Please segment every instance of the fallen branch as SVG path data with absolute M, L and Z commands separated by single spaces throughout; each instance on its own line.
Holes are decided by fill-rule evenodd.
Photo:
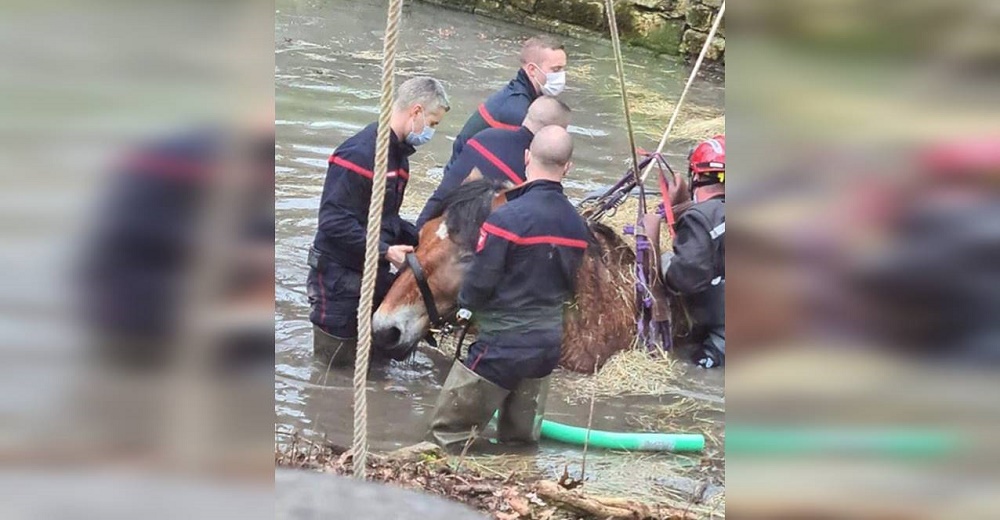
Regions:
M 696 516 L 691 512 L 670 506 L 656 505 L 648 505 L 632 500 L 587 495 L 579 491 L 562 489 L 557 483 L 550 481 L 539 481 L 536 485 L 536 491 L 539 496 L 561 506 L 596 518 L 618 520 L 695 520 Z

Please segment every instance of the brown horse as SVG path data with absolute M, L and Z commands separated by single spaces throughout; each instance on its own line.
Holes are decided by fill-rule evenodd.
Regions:
M 476 276 L 470 270 L 481 225 L 493 210 L 507 201 L 504 187 L 486 180 L 476 180 L 462 185 L 445 202 L 443 214 L 429 220 L 420 231 L 419 249 L 396 280 L 373 318 L 373 341 L 376 348 L 411 349 L 427 335 L 432 324 L 432 314 L 448 316 L 455 312 L 458 293 L 465 276 Z M 595 223 L 590 225 L 592 237 L 591 243 L 577 277 L 577 299 L 567 308 L 560 366 L 573 371 L 591 373 L 615 353 L 630 347 L 636 331 L 636 303 L 634 293 L 634 273 L 635 255 L 629 246 L 608 226 Z M 417 279 L 425 282 L 423 292 Z

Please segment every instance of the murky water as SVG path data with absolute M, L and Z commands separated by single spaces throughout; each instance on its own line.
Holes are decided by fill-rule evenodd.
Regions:
M 384 2 L 360 1 L 276 1 L 276 244 L 275 403 L 276 423 L 347 445 L 351 436 L 351 371 L 330 371 L 312 359 L 311 334 L 305 290 L 305 253 L 315 234 L 316 215 L 329 155 L 341 141 L 377 118 L 380 55 L 385 18 Z M 444 81 L 453 107 L 432 141 L 411 158 L 412 175 L 403 214 L 413 220 L 439 179 L 453 139 L 475 106 L 515 74 L 518 44 L 534 32 L 525 28 L 416 3 L 405 10 L 397 66 L 400 77 L 426 73 Z M 576 140 L 575 167 L 565 185 L 571 198 L 617 180 L 629 149 L 609 44 L 566 40 L 569 55 L 568 86 L 562 97 L 574 110 L 572 131 Z M 431 410 L 450 361 L 430 351 L 420 351 L 412 362 L 373 369 L 369 384 L 369 439 L 375 449 L 391 449 L 421 440 Z M 637 91 L 676 101 L 689 71 L 681 64 L 640 51 L 625 48 L 628 80 Z M 594 428 L 623 431 L 635 430 L 633 419 L 675 401 L 678 397 L 599 399 L 595 407 Z M 691 370 L 677 382 L 678 393 L 722 409 L 722 372 Z M 576 375 L 557 374 L 546 417 L 565 423 L 585 425 L 589 407 L 569 404 L 559 382 Z M 543 442 L 537 461 L 539 471 L 561 471 L 563 462 L 578 462 L 580 452 L 571 447 Z M 722 85 L 698 82 L 686 102 L 709 113 L 721 113 L 724 96 Z M 634 115 L 640 146 L 653 148 L 670 115 Z M 659 477 L 669 478 L 669 468 L 699 466 L 698 457 L 662 456 L 655 461 L 665 467 Z M 624 455 L 591 453 L 587 466 L 599 472 L 602 465 L 620 470 Z M 673 143 L 674 164 L 680 165 L 689 143 Z M 722 413 L 713 413 L 715 430 L 722 432 Z

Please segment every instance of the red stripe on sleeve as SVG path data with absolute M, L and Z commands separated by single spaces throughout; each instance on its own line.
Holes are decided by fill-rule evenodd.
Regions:
M 481 116 L 487 123 L 491 127 L 495 128 L 499 128 L 509 130 L 518 130 L 520 126 L 511 125 L 500 122 L 493 118 L 486 109 L 485 104 L 480 104 L 478 111 Z
M 542 244 L 557 245 L 577 248 L 585 250 L 588 246 L 587 241 L 555 236 L 542 236 L 522 237 L 512 232 L 488 223 L 484 223 L 481 230 L 519 245 L 537 245 Z
M 468 139 L 467 144 L 480 153 L 483 157 L 506 175 L 513 181 L 515 185 L 519 185 L 524 182 L 511 168 L 487 149 L 480 143 L 474 139 Z
M 330 158 L 329 162 L 352 171 L 369 179 L 372 179 L 374 175 L 372 171 L 366 169 L 352 162 L 337 156 L 333 155 Z

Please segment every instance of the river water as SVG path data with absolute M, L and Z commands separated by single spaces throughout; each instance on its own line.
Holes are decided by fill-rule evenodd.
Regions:
M 276 173 L 275 425 L 349 446 L 352 426 L 351 371 L 330 371 L 312 359 L 311 334 L 305 290 L 307 248 L 315 234 L 316 216 L 328 158 L 339 143 L 378 117 L 380 57 L 385 19 L 385 2 L 365 0 L 292 1 L 277 0 L 275 33 Z M 518 44 L 535 32 L 526 28 L 423 4 L 406 6 L 397 61 L 398 77 L 428 74 L 444 82 L 453 106 L 432 140 L 410 159 L 412 174 L 403 210 L 404 217 L 414 219 L 439 179 L 454 138 L 473 109 L 492 92 L 507 82 L 516 73 Z M 569 58 L 567 88 L 561 98 L 573 108 L 574 168 L 565 184 L 571 199 L 615 181 L 624 169 L 628 147 L 613 60 L 609 43 L 565 39 Z M 420 441 L 431 409 L 447 371 L 448 360 L 423 348 L 412 361 L 374 369 L 369 380 L 369 439 L 374 449 L 389 449 Z M 685 397 L 723 408 L 723 374 L 685 368 L 677 386 L 678 396 L 599 399 L 595 405 L 594 428 L 622 431 L 635 430 L 635 419 Z M 625 47 L 626 74 L 637 103 L 652 100 L 677 101 L 690 70 L 678 61 Z M 631 477 L 676 489 L 688 485 L 673 478 L 675 470 L 688 474 L 705 464 L 697 456 L 642 457 L 651 474 Z M 558 373 L 549 397 L 548 419 L 585 426 L 589 407 L 570 403 L 559 383 L 580 376 Z M 721 115 L 725 97 L 722 85 L 698 81 L 684 105 L 700 113 Z M 638 145 L 653 149 L 671 113 L 638 109 L 634 116 Z M 538 471 L 552 473 L 580 458 L 576 448 L 543 442 L 533 460 Z M 605 467 L 607 483 L 631 455 L 591 453 L 587 471 L 598 482 Z M 667 148 L 673 164 L 680 166 L 690 142 L 678 142 Z M 722 413 L 709 414 L 713 430 L 722 435 Z M 721 479 L 721 466 L 707 472 L 715 481 Z

